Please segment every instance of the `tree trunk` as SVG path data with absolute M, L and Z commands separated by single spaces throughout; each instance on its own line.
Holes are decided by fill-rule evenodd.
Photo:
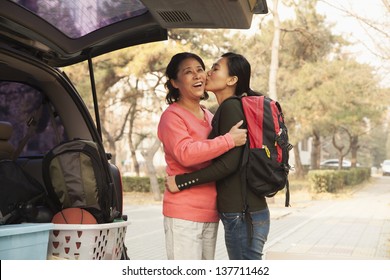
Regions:
M 317 131 L 313 131 L 312 152 L 311 150 L 311 169 L 319 169 L 320 162 L 321 148 L 320 133 Z
M 150 148 L 149 150 L 142 151 L 142 154 L 145 160 L 146 168 L 148 175 L 150 179 L 151 190 L 154 196 L 154 200 L 157 201 L 161 201 L 162 195 L 161 197 L 161 192 L 159 186 L 155 168 L 153 163 L 153 159 L 161 144 L 161 143 L 158 138 L 156 138 L 154 143 Z
M 131 157 L 133 165 L 134 171 L 137 177 L 141 176 L 140 175 L 140 168 L 137 157 L 136 158 L 136 154 L 135 150 L 131 150 Z M 133 145 L 129 145 L 130 147 Z
M 335 147 L 339 154 L 339 163 L 338 170 L 341 170 L 343 166 L 343 159 L 349 152 L 352 146 L 352 139 L 351 135 L 347 129 L 342 127 L 339 127 L 334 133 L 332 139 L 332 143 L 334 147 Z
M 109 153 L 110 151 L 111 157 L 110 162 L 115 165 L 117 165 L 116 158 L 116 147 L 115 143 L 117 142 L 114 141 L 108 141 L 109 149 Z
M 357 154 L 358 150 L 360 147 L 358 143 L 359 143 L 359 138 L 356 134 L 355 136 L 352 136 L 351 141 L 351 167 L 356 167 L 357 165 Z
M 301 162 L 299 149 L 298 145 L 294 145 L 293 149 L 294 153 L 295 163 L 295 173 L 294 173 L 297 178 L 303 178 L 305 174 L 302 163 Z
M 274 0 L 273 3 L 273 11 L 274 35 L 272 44 L 271 57 L 270 71 L 269 78 L 269 97 L 275 100 L 277 100 L 277 76 L 279 64 L 279 59 L 280 37 L 280 21 L 278 11 L 278 0 Z
M 130 103 L 130 111 L 129 122 L 128 143 L 131 155 L 132 163 L 133 163 L 134 171 L 139 178 L 140 175 L 140 167 L 137 159 L 136 152 L 136 145 L 134 145 L 133 137 L 134 124 L 136 113 L 137 102 L 137 98 L 132 98 L 132 100 Z

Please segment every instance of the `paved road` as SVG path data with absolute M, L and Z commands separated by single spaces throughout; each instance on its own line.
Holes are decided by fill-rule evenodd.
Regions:
M 292 197 L 293 207 L 286 208 L 280 203 L 270 204 L 271 220 L 271 229 L 268 240 L 264 249 L 266 259 L 361 259 L 365 260 L 372 259 L 377 260 L 390 259 L 390 177 L 373 177 L 370 184 L 357 191 L 351 197 L 328 200 L 312 200 L 298 203 L 294 207 L 294 197 Z M 126 243 L 130 258 L 134 260 L 165 260 L 164 236 L 161 209 L 161 204 L 143 205 L 125 205 L 124 212 L 132 223 L 128 228 L 126 236 Z M 224 243 L 222 223 L 220 225 L 216 253 L 216 260 L 228 260 Z

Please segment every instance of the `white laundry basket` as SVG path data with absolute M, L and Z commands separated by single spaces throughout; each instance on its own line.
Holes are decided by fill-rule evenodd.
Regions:
M 117 222 L 102 224 L 55 224 L 49 235 L 49 241 L 47 259 L 58 259 L 81 260 L 116 260 L 121 259 L 122 253 L 125 248 L 124 244 L 127 226 L 131 223 L 127 221 L 117 221 Z

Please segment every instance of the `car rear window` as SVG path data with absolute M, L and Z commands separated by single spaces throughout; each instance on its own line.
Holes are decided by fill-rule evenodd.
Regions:
M 44 94 L 37 89 L 29 85 L 16 82 L 0 81 L 0 121 L 6 121 L 11 123 L 13 127 L 12 137 L 8 140 L 16 150 L 24 138 L 27 140 L 20 155 L 29 157 L 34 156 L 40 156 L 44 154 L 60 142 L 66 139 L 61 119 L 58 117 L 51 119 L 50 114 L 51 110 L 48 103 L 44 103 Z M 31 133 L 29 133 L 29 124 L 33 117 L 36 121 L 36 125 L 32 125 Z M 25 135 L 30 134 L 30 136 Z
M 78 38 L 99 29 L 125 19 L 136 17 L 147 12 L 147 8 L 138 0 L 81 0 L 37 0 L 33 1 L 25 0 L 12 0 L 16 3 L 20 5 L 47 21 L 70 38 Z

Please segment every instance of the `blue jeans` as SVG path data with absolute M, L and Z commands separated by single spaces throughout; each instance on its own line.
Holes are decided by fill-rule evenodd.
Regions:
M 268 208 L 263 210 L 250 213 L 252 220 L 253 229 L 252 234 L 252 239 L 250 236 L 250 224 L 248 228 L 248 222 L 243 213 L 220 213 L 220 218 L 224 226 L 225 234 L 225 242 L 228 254 L 230 260 L 261 260 L 263 255 L 262 251 L 270 229 L 270 213 Z

